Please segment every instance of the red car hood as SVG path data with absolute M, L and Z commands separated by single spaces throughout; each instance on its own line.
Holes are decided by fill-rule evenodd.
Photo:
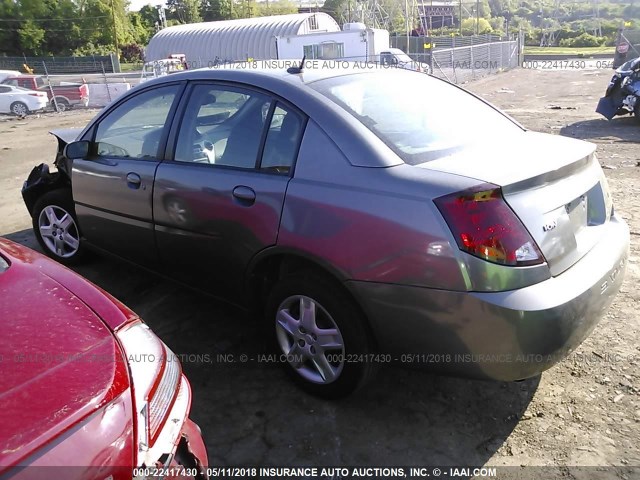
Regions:
M 0 276 L 0 320 L 2 324 L 2 336 L 0 340 L 0 437 L 0 467 L 14 465 L 21 461 L 92 413 L 100 409 L 127 389 L 129 384 L 126 364 L 112 332 L 92 309 L 54 277 L 57 270 L 62 271 L 61 277 L 67 281 L 74 277 L 85 290 L 89 283 L 33 251 L 0 239 L 0 254 L 11 264 Z

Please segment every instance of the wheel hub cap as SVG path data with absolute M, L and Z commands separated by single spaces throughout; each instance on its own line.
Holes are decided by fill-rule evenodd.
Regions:
M 344 340 L 337 325 L 329 313 L 315 300 L 306 296 L 297 295 L 288 298 L 281 303 L 276 314 L 276 333 L 279 345 L 282 351 L 286 356 L 286 361 L 304 378 L 314 383 L 327 384 L 336 380 L 340 375 L 344 366 Z
M 78 229 L 72 215 L 59 206 L 52 205 L 44 208 L 41 212 L 38 220 L 39 232 L 46 247 L 57 256 L 63 258 L 69 258 L 76 254 L 79 248 L 80 244 Z

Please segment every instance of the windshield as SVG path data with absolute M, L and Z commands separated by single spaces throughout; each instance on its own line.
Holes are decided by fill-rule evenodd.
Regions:
M 399 60 L 399 62 L 405 63 L 409 63 L 413 61 L 411 57 L 409 57 L 406 53 L 402 52 L 398 53 L 394 53 L 395 57 Z
M 1 256 L 0 257 L 0 274 L 4 273 L 7 269 L 8 271 L 9 266 L 8 262 Z
M 522 132 L 521 127 L 494 108 L 465 91 L 450 84 L 425 75 L 399 70 L 342 76 L 314 82 L 309 85 L 343 108 L 366 126 L 399 155 L 406 163 L 414 165 L 438 158 L 466 145 L 482 142 L 489 145 L 493 142 L 503 142 L 505 137 Z

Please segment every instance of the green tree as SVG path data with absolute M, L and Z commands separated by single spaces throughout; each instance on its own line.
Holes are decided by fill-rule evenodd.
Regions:
M 196 23 L 202 21 L 202 18 L 200 14 L 200 4 L 199 0 L 167 0 L 167 19 L 176 20 L 181 24 Z
M 27 55 L 32 55 L 37 56 L 43 54 L 43 41 L 45 34 L 45 30 L 39 27 L 31 20 L 24 21 L 18 31 L 20 46 Z
M 290 0 L 278 0 L 276 1 L 268 1 L 257 3 L 255 11 L 257 16 L 264 16 L 281 15 L 297 13 L 297 5 Z
M 201 6 L 201 15 L 204 21 L 216 21 L 234 19 L 235 17 L 234 5 L 232 0 L 203 0 Z
M 476 31 L 476 18 L 467 18 L 462 21 L 462 31 L 463 35 L 473 35 Z M 481 17 L 478 20 L 478 25 L 477 34 L 483 34 L 492 33 L 493 31 L 492 27 L 487 19 Z

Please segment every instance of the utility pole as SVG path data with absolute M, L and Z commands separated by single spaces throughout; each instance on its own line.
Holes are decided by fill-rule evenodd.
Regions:
M 476 35 L 479 35 L 479 0 L 476 0 L 476 26 L 475 31 Z
M 114 39 L 115 53 L 118 59 L 119 59 L 120 55 L 119 54 L 119 47 L 117 37 L 116 14 L 115 16 L 114 0 L 111 0 L 112 19 L 113 21 L 113 29 Z
M 462 36 L 462 0 L 459 0 L 459 26 L 460 36 Z

